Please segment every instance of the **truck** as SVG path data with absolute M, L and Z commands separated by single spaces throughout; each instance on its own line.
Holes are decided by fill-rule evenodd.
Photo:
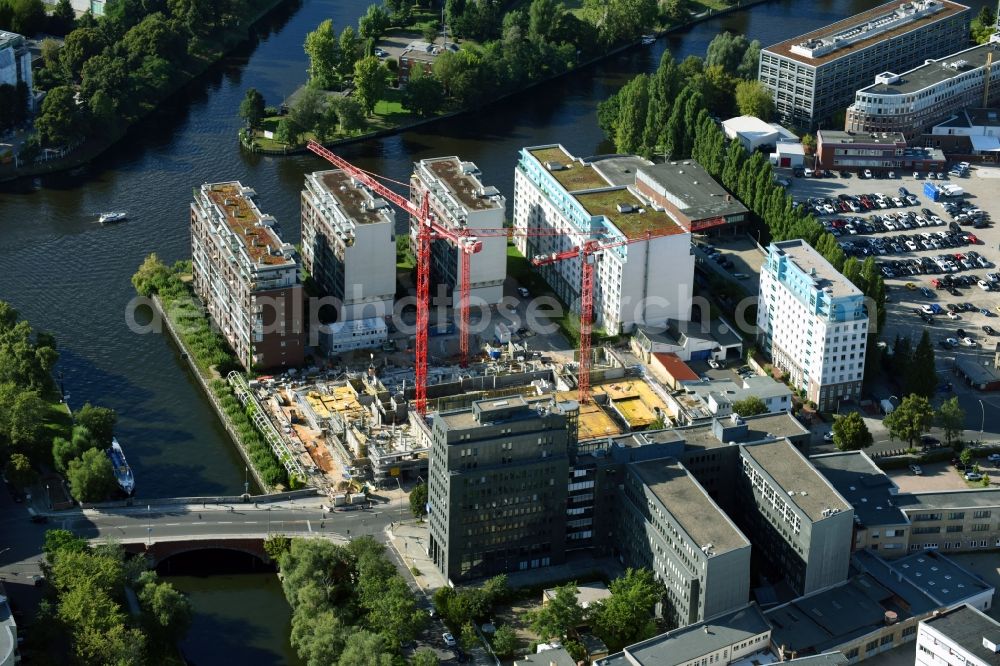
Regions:
M 891 400 L 887 399 L 881 399 L 880 404 L 883 414 L 887 415 L 893 412 L 895 407 Z
M 503 323 L 499 323 L 496 327 L 495 332 L 495 338 L 498 343 L 503 344 L 509 343 L 511 339 L 511 331 L 509 327 Z
M 935 184 L 929 182 L 925 182 L 923 186 L 923 191 L 924 195 L 932 201 L 939 201 L 941 197 L 941 192 Z

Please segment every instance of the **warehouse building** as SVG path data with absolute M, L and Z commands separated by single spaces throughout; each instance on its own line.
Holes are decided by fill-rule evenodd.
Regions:
M 523 148 L 515 172 L 514 229 L 523 231 L 513 239 L 518 250 L 528 258 L 568 251 L 592 241 L 613 246 L 597 255 L 594 278 L 593 309 L 595 324 L 611 334 L 632 331 L 637 324 L 663 324 L 667 319 L 690 320 L 694 265 L 689 231 L 672 218 L 661 206 L 641 193 L 638 173 L 652 165 L 646 160 L 631 155 L 586 159 L 575 158 L 560 145 Z M 581 258 L 574 258 L 547 264 L 536 269 L 563 302 L 578 312 L 581 287 Z
M 760 285 L 761 299 L 757 319 L 761 348 L 770 355 L 775 366 L 789 372 L 791 385 L 805 390 L 808 399 L 816 403 L 821 410 L 833 411 L 841 399 L 857 399 L 860 395 L 868 332 L 868 315 L 865 310 L 863 293 L 802 239 L 770 244 L 767 260 L 761 268 Z
M 858 89 L 870 84 L 878 73 L 888 71 L 906 71 L 922 63 L 926 58 L 940 58 L 954 52 L 955 45 L 968 42 L 971 13 L 969 7 L 947 0 L 916 0 L 909 2 L 891 2 L 809 33 L 769 46 L 761 51 L 758 79 L 772 92 L 776 110 L 782 121 L 811 130 L 851 104 Z
M 237 181 L 202 185 L 195 193 L 195 198 L 190 207 L 193 285 L 194 293 L 201 299 L 217 329 L 234 351 L 239 362 L 247 369 L 275 369 L 297 367 L 304 362 L 305 340 L 302 287 L 299 280 L 299 263 L 293 246 L 283 241 L 277 231 L 277 222 L 273 216 L 262 213 L 256 204 L 256 192 Z
M 419 206 L 425 195 L 429 197 L 429 208 L 438 223 L 455 231 L 494 229 L 494 235 L 481 235 L 482 250 L 471 257 L 470 272 L 470 305 L 490 306 L 498 304 L 503 299 L 503 284 L 506 277 L 506 235 L 495 233 L 504 226 L 506 200 L 495 187 L 484 185 L 480 178 L 481 173 L 474 163 L 461 161 L 457 156 L 421 160 L 415 164 L 411 179 L 411 200 Z M 444 285 L 452 292 L 454 307 L 459 304 L 460 260 L 457 247 L 444 239 L 431 242 L 431 284 Z M 417 221 L 411 217 L 410 226 L 411 243 L 415 251 Z
M 375 196 L 343 170 L 307 173 L 301 196 L 302 251 L 303 265 L 324 295 L 331 296 L 338 300 L 336 316 L 340 322 L 386 317 L 392 314 L 396 285 L 395 213 L 385 200 Z
M 991 107 L 1000 102 L 1000 44 L 990 42 L 931 60 L 902 73 L 887 71 L 879 73 L 872 84 L 859 89 L 847 111 L 845 130 L 858 133 L 902 133 L 906 139 L 912 139 L 930 131 L 932 127 L 967 107 L 978 106 Z M 989 85 L 988 99 L 984 100 L 988 77 Z M 986 65 L 991 62 L 987 76 Z

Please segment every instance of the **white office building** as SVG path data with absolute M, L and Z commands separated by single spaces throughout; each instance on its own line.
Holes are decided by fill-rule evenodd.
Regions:
M 395 211 L 385 200 L 378 198 L 344 171 L 333 170 L 307 174 L 301 196 L 302 252 L 304 266 L 324 294 L 339 300 L 338 321 L 351 321 L 392 315 L 396 284 Z
M 771 244 L 767 259 L 761 270 L 757 323 L 761 346 L 771 357 L 774 365 L 790 373 L 792 386 L 805 389 L 808 399 L 816 403 L 822 411 L 836 409 L 839 399 L 859 398 L 863 376 L 869 318 L 864 306 L 863 294 L 805 241 L 797 239 Z
M 1000 666 L 1000 623 L 972 606 L 963 605 L 921 621 L 918 628 L 915 666 Z
M 24 83 L 27 87 L 29 109 L 33 104 L 31 57 L 26 38 L 18 34 L 0 30 L 0 85 L 5 84 L 15 86 L 19 83 Z
M 664 325 L 668 319 L 690 321 L 694 260 L 691 250 L 691 234 L 661 207 L 640 193 L 636 187 L 637 171 L 652 164 L 637 156 L 597 158 L 585 161 L 574 157 L 560 145 L 523 148 L 515 173 L 514 227 L 529 234 L 533 231 L 547 235 L 515 235 L 514 243 L 527 258 L 566 251 L 592 240 L 602 244 L 624 243 L 598 254 L 594 285 L 594 323 L 610 334 L 632 331 L 637 324 Z M 559 261 L 536 269 L 558 296 L 574 310 L 579 311 L 582 270 L 580 258 Z
M 504 225 L 506 202 L 496 187 L 484 185 L 480 179 L 480 172 L 474 163 L 461 161 L 457 156 L 421 160 L 415 164 L 411 180 L 411 200 L 419 205 L 426 192 L 430 195 L 429 208 L 439 224 L 454 230 L 501 229 Z M 470 306 L 499 304 L 503 296 L 503 284 L 506 277 L 506 235 L 485 235 L 480 238 L 483 250 L 471 256 L 470 271 Z M 452 293 L 454 307 L 459 301 L 460 262 L 457 248 L 446 240 L 434 240 L 431 247 L 431 285 L 445 285 Z M 416 225 L 415 220 L 411 220 L 411 242 L 415 248 Z

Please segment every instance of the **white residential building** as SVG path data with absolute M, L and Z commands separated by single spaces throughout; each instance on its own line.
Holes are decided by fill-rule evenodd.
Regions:
M 396 285 L 395 211 L 385 200 L 377 197 L 343 171 L 333 170 L 307 174 L 301 196 L 302 250 L 304 267 L 311 275 L 322 292 L 339 300 L 338 322 L 388 316 L 392 314 Z
M 859 397 L 863 377 L 869 319 L 864 306 L 864 295 L 803 239 L 770 244 L 768 257 L 761 271 L 757 321 L 759 341 L 776 366 L 790 373 L 792 385 L 804 389 L 808 398 L 824 410 L 836 409 L 838 400 Z
M 462 161 L 453 156 L 423 160 L 415 164 L 411 180 L 411 199 L 419 205 L 425 193 L 430 193 L 430 210 L 442 225 L 452 229 L 501 229 L 504 225 L 506 201 L 495 187 L 483 185 L 479 177 L 481 173 L 474 163 Z M 470 305 L 496 305 L 503 299 L 503 284 L 506 277 L 506 235 L 481 236 L 482 250 L 471 257 L 470 272 Z M 460 269 L 458 250 L 447 240 L 432 241 L 431 285 L 445 285 L 452 291 L 453 305 L 458 306 Z M 415 221 L 411 220 L 411 243 L 415 243 L 416 228 Z
M 1000 666 L 1000 623 L 978 610 L 968 605 L 963 605 L 921 621 L 918 628 L 915 666 Z
M 322 325 L 319 329 L 319 346 L 327 355 L 336 354 L 358 349 L 378 347 L 388 341 L 388 330 L 385 320 L 380 317 L 350 320 Z
M 635 186 L 637 169 L 650 166 L 649 161 L 636 157 L 609 157 L 585 161 L 575 158 L 560 145 L 523 148 L 515 173 L 515 194 L 513 220 L 515 229 L 560 232 L 554 235 L 531 236 L 515 235 L 515 245 L 527 258 L 570 250 L 592 239 L 602 244 L 633 240 L 598 254 L 594 288 L 594 323 L 610 334 L 632 331 L 638 323 L 662 325 L 669 319 L 690 321 L 694 264 L 690 233 L 661 208 L 639 193 Z M 581 259 L 558 261 L 537 270 L 562 300 L 578 312 L 581 283 Z
M 26 38 L 18 34 L 0 30 L 0 85 L 6 84 L 13 86 L 23 82 L 27 87 L 27 102 L 30 109 L 33 103 L 31 57 Z

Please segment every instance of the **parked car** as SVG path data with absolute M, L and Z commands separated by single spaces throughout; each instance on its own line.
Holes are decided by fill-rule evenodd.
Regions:
M 918 465 L 912 464 L 910 465 L 909 466 L 909 470 L 915 475 L 922 475 L 922 470 Z
M 713 369 L 718 369 L 721 367 L 717 360 L 713 359 L 709 359 L 708 361 L 708 365 Z
M 1000 463 L 1000 453 L 994 453 L 987 456 L 987 460 L 992 463 Z
M 982 475 L 979 473 L 971 471 L 967 471 L 964 475 L 965 480 L 970 481 L 979 481 L 982 479 Z
M 457 642 L 451 633 L 447 632 L 442 635 L 442 638 L 446 646 L 451 647 L 457 647 Z
M 865 169 L 863 172 L 863 177 L 867 179 L 871 179 L 872 177 L 872 173 L 869 169 Z
M 530 292 L 527 288 L 523 287 L 519 287 L 518 286 L 517 291 L 520 297 L 525 298 L 531 297 L 530 296 Z

